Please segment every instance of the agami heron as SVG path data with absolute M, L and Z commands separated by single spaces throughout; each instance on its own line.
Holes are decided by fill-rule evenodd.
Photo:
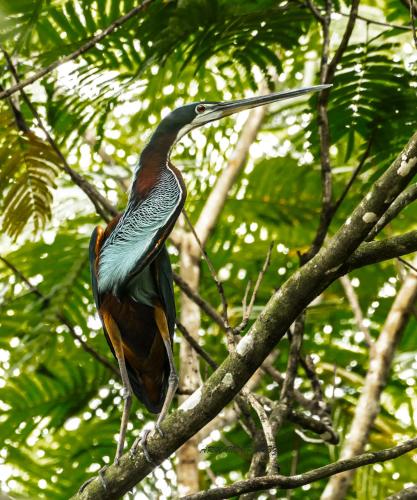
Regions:
M 119 438 L 115 459 L 117 464 L 123 450 L 132 393 L 152 412 L 159 414 L 155 427 L 161 432 L 160 425 L 168 410 L 177 388 L 178 380 L 175 370 L 172 347 L 175 322 L 175 306 L 171 266 L 165 243 L 184 205 L 186 197 L 186 190 L 182 176 L 170 161 L 170 153 L 175 143 L 193 129 L 241 111 L 308 93 L 323 90 L 330 85 L 320 85 L 228 102 L 198 102 L 177 108 L 161 121 L 141 155 L 136 169 L 127 206 L 124 212 L 112 220 L 104 230 L 97 226 L 92 235 L 90 245 L 90 259 L 94 299 L 101 319 L 106 340 L 118 362 L 123 385 L 124 405 Z

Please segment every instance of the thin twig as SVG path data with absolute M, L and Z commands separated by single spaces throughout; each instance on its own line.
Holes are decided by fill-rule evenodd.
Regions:
M 374 342 L 371 336 L 368 327 L 364 323 L 364 318 L 357 294 L 356 293 L 348 276 L 346 275 L 339 279 L 341 283 L 346 296 L 348 300 L 355 318 L 356 323 L 359 330 L 363 333 L 365 337 L 365 341 L 368 346 L 372 346 Z
M 218 365 L 211 357 L 199 344 L 192 336 L 185 327 L 180 321 L 176 320 L 176 324 L 179 330 L 187 341 L 191 346 L 197 353 L 197 354 L 201 356 L 211 368 L 216 369 L 218 368 Z
M 328 405 L 325 403 L 323 393 L 321 389 L 321 385 L 316 373 L 315 372 L 315 368 L 314 363 L 310 355 L 308 354 L 304 356 L 300 356 L 300 363 L 304 370 L 311 383 L 317 405 L 323 409 Z
M 210 272 L 215 283 L 221 299 L 223 311 L 222 315 L 224 323 L 226 330 L 230 330 L 230 326 L 228 318 L 228 306 L 222 282 L 219 280 L 216 272 L 213 265 L 196 232 L 192 223 L 187 214 L 185 210 L 183 210 L 183 214 L 186 221 L 190 229 L 193 234 L 196 241 L 199 246 L 204 259 L 208 266 Z
M 277 384 L 281 385 L 284 383 L 285 377 L 271 364 L 265 361 L 262 365 L 262 370 L 270 376 Z M 315 414 L 316 408 L 315 402 L 311 400 L 306 398 L 302 393 L 295 389 L 293 394 L 295 401 L 306 409 Z
M 271 426 L 273 434 L 276 435 L 279 431 L 287 419 L 294 400 L 294 383 L 297 372 L 298 358 L 303 336 L 304 324 L 304 313 L 298 317 L 294 323 L 294 330 L 290 346 L 285 377 L 281 389 L 279 401 L 272 410 L 270 417 Z
M 394 447 L 374 452 L 368 452 L 345 460 L 341 460 L 307 472 L 293 476 L 284 476 L 280 475 L 260 477 L 236 482 L 229 486 L 202 491 L 182 498 L 185 500 L 213 500 L 229 498 L 248 492 L 264 490 L 276 487 L 283 489 L 293 489 L 334 475 L 341 472 L 354 469 L 366 465 L 388 461 L 403 455 L 417 448 L 417 437 Z
M 223 329 L 225 329 L 225 325 L 222 317 L 211 305 L 211 304 L 201 297 L 198 293 L 191 289 L 187 282 L 179 275 L 177 273 L 173 273 L 173 280 L 185 294 L 189 298 L 197 304 L 204 313 L 209 317 Z
M 0 99 L 5 98 L 33 83 L 48 74 L 61 65 L 75 59 L 92 48 L 98 43 L 117 29 L 129 20 L 138 14 L 148 6 L 153 0 L 143 0 L 142 4 L 135 7 L 126 14 L 113 22 L 105 29 L 100 32 L 72 53 L 57 60 L 38 71 L 33 75 L 20 82 L 6 90 L 0 93 Z
M 348 44 L 355 25 L 357 16 L 358 14 L 359 0 L 352 0 L 351 9 L 350 9 L 348 21 L 341 41 L 333 57 L 328 66 L 327 75 L 327 83 L 331 83 L 333 79 L 337 66 L 341 59 L 346 49 Z
M 399 261 L 409 268 L 417 274 L 417 268 L 409 262 L 404 259 L 400 257 L 398 257 L 397 260 Z
M 358 14 L 357 19 L 364 21 L 367 23 L 381 26 L 391 28 L 398 29 L 406 31 L 409 31 L 413 29 L 409 26 L 402 25 L 375 20 Z M 339 14 L 345 17 L 349 17 L 350 15 L 349 13 L 339 12 Z
M 374 20 L 374 19 L 358 14 L 357 13 L 356 18 L 367 23 L 385 27 L 397 29 L 407 31 L 411 31 L 413 27 L 409 26 L 403 25 Z M 301 5 L 306 6 L 311 10 L 315 18 L 320 21 L 321 15 L 317 8 L 315 8 L 316 12 L 312 11 L 315 6 L 310 0 L 306 0 L 305 2 L 300 2 Z M 351 13 L 349 12 L 338 12 L 336 13 L 344 17 L 350 17 Z M 407 5 L 409 6 L 408 0 L 407 1 Z
M 333 424 L 331 416 L 331 409 L 329 405 L 326 401 L 323 394 L 320 381 L 316 374 L 313 360 L 311 356 L 308 354 L 304 356 L 300 356 L 300 363 L 310 381 L 313 390 L 314 396 L 314 400 L 316 404 L 316 408 L 320 411 L 322 421 L 335 433 L 333 429 Z
M 24 90 L 21 90 L 21 95 L 35 118 L 39 126 L 45 134 L 48 142 L 59 158 L 62 163 L 62 169 L 68 174 L 75 184 L 80 187 L 92 202 L 98 214 L 102 216 L 104 220 L 109 221 L 111 217 L 117 215 L 118 212 L 116 208 L 112 206 L 106 198 L 98 192 L 96 188 L 70 167 L 65 157 L 52 137 L 36 109 L 28 97 Z M 2 47 L 0 47 L 6 59 L 9 68 L 16 82 L 19 82 L 19 77 L 15 67 L 7 51 Z
M 319 435 L 321 442 L 326 442 L 335 445 L 339 443 L 339 437 L 337 433 L 333 428 L 333 427 L 323 420 L 318 420 L 309 415 L 295 410 L 290 410 L 288 414 L 288 420 L 292 422 L 297 424 L 304 429 L 309 430 Z
M 335 203 L 333 207 L 333 217 L 344 200 L 352 186 L 357 177 L 361 171 L 369 156 L 373 140 L 373 136 L 372 134 L 368 142 L 367 147 L 358 164 L 352 173 L 352 174 L 342 193 L 339 198 Z
M 322 200 L 319 224 L 314 239 L 308 251 L 301 256 L 301 263 L 302 265 L 309 261 L 319 250 L 322 246 L 334 215 L 333 199 L 332 172 L 330 158 L 330 147 L 331 143 L 330 130 L 328 116 L 328 109 L 329 90 L 327 89 L 319 93 L 317 108 L 318 116 L 317 115 L 320 143 L 320 151 L 322 194 Z M 320 83 L 332 83 L 333 81 L 337 65 L 341 59 L 346 49 L 356 22 L 359 0 L 353 0 L 347 24 L 341 41 L 333 57 L 329 62 L 331 2 L 326 1 L 326 13 L 321 22 L 323 39 L 320 69 Z
M 417 50 L 417 38 L 416 25 L 415 21 L 416 21 L 415 17 L 414 0 L 409 0 L 410 8 L 411 25 L 412 29 L 414 43 Z
M 304 328 L 304 321 L 305 317 L 303 312 L 295 321 L 292 335 L 288 332 L 288 336 L 290 340 L 290 347 L 285 375 L 285 379 L 281 391 L 280 402 L 288 406 L 293 401 L 294 383 L 296 376 L 300 350 L 303 338 Z
M 112 372 L 115 377 L 120 378 L 119 372 L 106 358 L 89 346 L 87 342 L 83 340 L 81 335 L 76 332 L 73 326 L 64 315 L 59 312 L 56 312 L 56 316 L 62 323 L 66 325 L 71 336 L 80 343 L 81 347 Z M 7 259 L 1 256 L 0 255 L 0 260 L 11 270 L 16 277 L 26 284 L 31 292 L 44 302 L 48 302 L 48 297 L 42 294 L 42 292 L 26 278 L 22 272 L 18 269 Z
M 261 402 L 259 402 L 256 396 L 244 388 L 242 392 L 256 412 L 260 421 L 267 445 L 268 451 L 268 457 L 267 474 L 275 474 L 279 471 L 278 462 L 278 454 L 275 439 L 274 433 L 265 410 Z
M 257 294 L 260 286 L 262 282 L 264 276 L 270 264 L 272 250 L 273 248 L 273 243 L 271 243 L 268 250 L 263 266 L 259 274 L 252 293 L 251 299 L 248 306 L 246 307 L 248 291 L 249 287 L 247 287 L 242 304 L 243 304 L 243 317 L 241 323 L 233 329 L 233 334 L 236 335 L 240 334 L 246 327 L 253 309 Z
M 320 12 L 319 10 L 313 2 L 312 0 L 306 0 L 307 5 L 316 19 L 321 23 L 323 23 L 324 17 Z
M 320 405 L 318 406 L 315 400 L 307 399 L 302 393 L 295 388 L 293 391 L 293 397 L 295 401 L 305 409 L 308 410 L 311 414 L 319 416 L 320 420 L 316 420 L 323 422 L 327 414 L 325 410 Z M 272 379 L 280 385 L 284 384 L 285 377 L 269 363 L 265 361 L 262 365 L 262 370 L 266 373 L 271 376 Z M 335 435 L 337 434 L 332 430 Z

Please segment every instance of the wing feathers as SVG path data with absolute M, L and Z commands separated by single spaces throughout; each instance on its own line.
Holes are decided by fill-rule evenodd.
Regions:
M 127 209 L 120 219 L 117 225 L 102 247 L 98 275 L 98 288 L 101 293 L 108 291 L 115 293 L 120 289 L 124 288 L 129 280 L 143 269 L 158 252 L 169 233 L 183 205 L 184 199 L 182 187 L 177 177 L 169 168 L 163 170 L 159 180 L 146 198 L 139 200 L 132 193 Z

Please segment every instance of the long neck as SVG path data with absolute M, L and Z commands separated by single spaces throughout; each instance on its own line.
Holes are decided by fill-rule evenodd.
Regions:
M 162 127 L 158 127 L 141 154 L 138 167 L 135 172 L 134 182 L 132 188 L 132 195 L 136 194 L 140 196 L 146 196 L 156 183 L 160 177 L 161 172 L 166 168 L 168 162 L 171 149 L 176 139 L 176 132 L 166 130 Z

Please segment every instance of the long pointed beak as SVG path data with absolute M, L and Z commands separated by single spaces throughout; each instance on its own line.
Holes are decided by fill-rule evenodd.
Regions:
M 186 133 L 193 128 L 204 125 L 208 123 L 239 112 L 260 106 L 266 105 L 277 101 L 284 100 L 299 96 L 307 93 L 316 92 L 326 89 L 332 86 L 331 84 L 322 84 L 298 89 L 279 92 L 266 95 L 248 98 L 234 101 L 230 101 L 217 103 L 206 112 L 196 118 L 190 126 L 183 129 L 178 136 L 177 139 L 181 138 Z
M 228 116 L 232 114 L 260 106 L 266 105 L 277 101 L 284 100 L 299 96 L 307 93 L 316 92 L 326 89 L 332 86 L 331 84 L 323 84 L 314 86 L 279 92 L 261 96 L 253 97 L 235 101 L 231 101 L 220 103 L 212 110 L 219 118 Z

